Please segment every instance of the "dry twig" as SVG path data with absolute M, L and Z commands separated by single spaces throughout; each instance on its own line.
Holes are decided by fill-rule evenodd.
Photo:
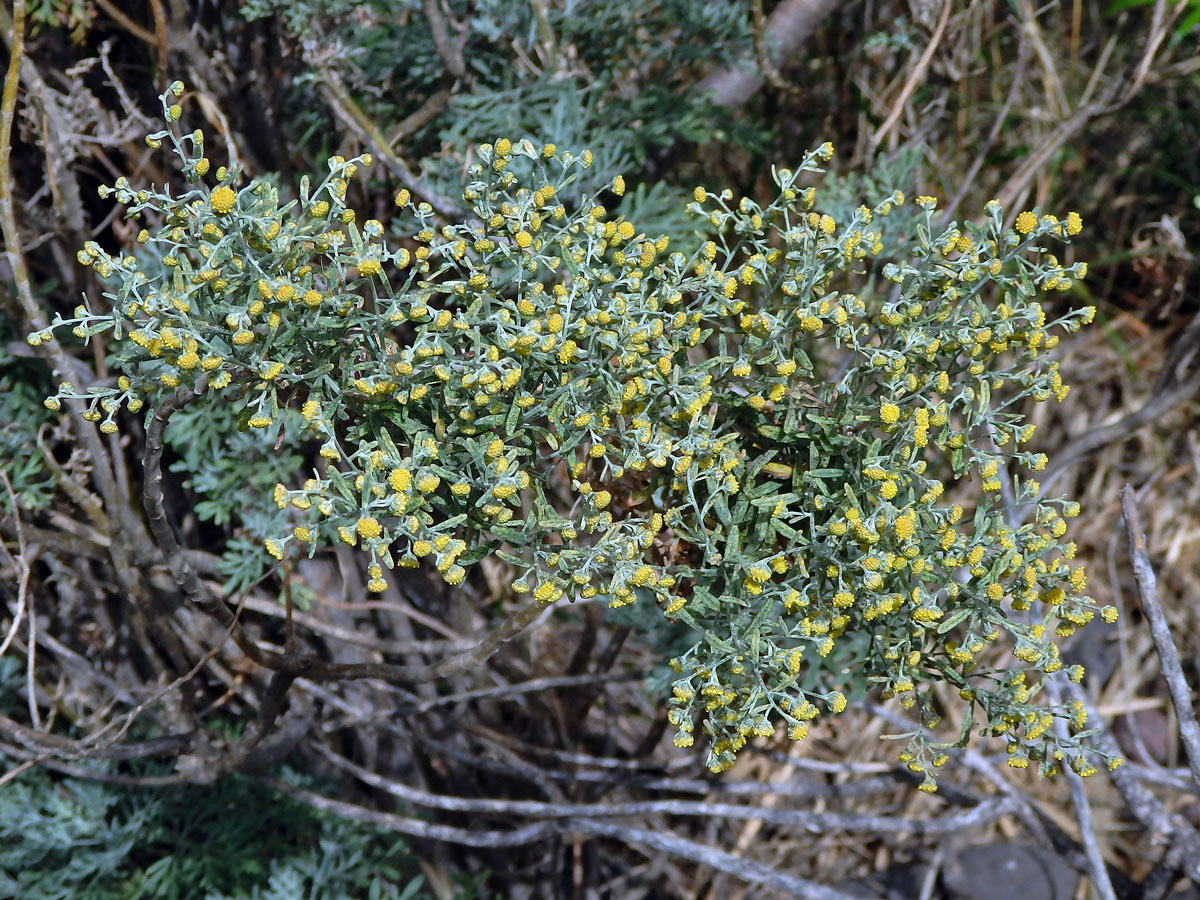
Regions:
M 837 7 L 839 0 L 782 0 L 765 20 L 764 39 L 768 46 L 768 59 L 773 66 L 777 66 L 804 43 L 825 17 Z M 764 82 L 764 73 L 759 71 L 752 57 L 739 61 L 729 68 L 712 73 L 700 81 L 695 88 L 699 93 L 708 95 L 713 104 L 731 108 L 739 107 L 758 91 Z
M 1194 780 L 1200 785 L 1200 729 L 1192 702 L 1190 690 L 1180 662 L 1179 656 L 1158 596 L 1156 578 L 1147 552 L 1145 536 L 1134 490 L 1129 484 L 1121 490 L 1121 502 L 1130 548 L 1131 562 L 1137 585 L 1142 611 L 1148 623 L 1160 664 L 1178 720 L 1178 725 L 1184 751 Z
M 914 66 L 903 88 L 894 103 L 890 114 L 871 137 L 870 151 L 874 152 L 903 113 L 907 101 L 920 82 L 928 68 L 945 31 L 953 4 L 952 0 L 943 0 L 943 8 L 929 42 Z
M 432 794 L 381 776 L 317 744 L 315 749 L 331 762 L 369 785 L 407 802 L 431 808 L 468 813 L 527 816 L 535 818 L 612 817 L 660 815 L 689 816 L 763 822 L 776 825 L 802 828 L 814 834 L 843 833 L 868 834 L 950 834 L 991 822 L 1013 811 L 1013 802 L 1007 798 L 983 801 L 971 810 L 934 819 L 815 812 L 738 804 L 683 800 L 656 800 L 619 803 L 560 804 L 537 801 L 481 799 Z
M 0 471 L 0 478 L 5 488 L 13 513 L 18 550 L 15 558 L 5 544 L 0 540 L 0 551 L 17 576 L 17 607 L 13 615 L 13 622 L 6 636 L 0 644 L 0 658 L 4 655 L 17 633 L 26 610 L 30 572 L 29 560 L 31 555 L 26 544 L 24 530 L 22 526 L 17 499 L 7 475 Z
M 1143 784 L 1138 769 L 1124 764 L 1112 771 L 1110 777 L 1134 817 L 1150 834 L 1152 838 L 1178 841 L 1185 848 L 1181 854 L 1183 871 L 1191 879 L 1200 881 L 1200 836 L 1182 816 L 1168 811 L 1157 797 Z M 1110 756 L 1120 756 L 1120 751 L 1091 702 L 1079 685 L 1069 682 L 1063 687 L 1069 699 L 1082 703 L 1087 711 L 1089 721 L 1097 724 L 1099 731 L 1092 739 L 1097 749 Z
M 337 72 L 316 57 L 316 48 L 309 48 L 309 61 L 320 80 L 320 87 L 330 109 L 342 124 L 375 153 L 395 175 L 416 194 L 427 201 L 444 216 L 464 218 L 469 214 L 460 204 L 440 194 L 419 178 L 393 148 L 391 140 L 383 134 L 353 99 Z

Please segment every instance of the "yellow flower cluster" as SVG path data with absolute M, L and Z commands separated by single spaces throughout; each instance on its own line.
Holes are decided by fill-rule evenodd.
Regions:
M 237 201 L 237 197 L 234 191 L 228 186 L 222 185 L 213 190 L 210 196 L 209 205 L 213 212 L 218 215 L 226 215 L 234 209 Z
M 870 677 L 929 719 L 929 686 L 948 680 L 978 699 L 988 690 L 983 650 L 1005 639 L 1030 671 L 1051 672 L 1062 665 L 1052 638 L 1094 616 L 1082 571 L 1065 565 L 1068 504 L 1043 499 L 1017 472 L 1045 468 L 1045 456 L 1021 450 L 1033 431 L 1006 410 L 1014 398 L 1064 398 L 1067 388 L 1048 356 L 1063 331 L 1087 322 L 1086 311 L 1052 323 L 1024 285 L 1057 291 L 1085 273 L 1022 249 L 1021 234 L 1067 240 L 1082 223 L 1023 212 L 1009 231 L 991 205 L 985 227 L 955 226 L 921 238 L 923 259 L 887 261 L 882 274 L 900 287 L 896 300 L 848 290 L 864 257 L 885 254 L 884 220 L 906 203 L 900 191 L 851 211 L 823 207 L 806 179 L 832 157 L 829 144 L 775 174 L 779 195 L 767 203 L 697 187 L 686 207 L 712 238 L 680 250 L 571 187 L 593 158 L 503 137 L 481 148 L 464 184 L 469 220 L 449 225 L 403 190 L 394 199 L 416 223 L 407 248 L 387 251 L 382 222 L 358 220 L 345 203 L 349 181 L 368 160 L 335 159 L 300 211 L 282 206 L 272 186 L 254 180 L 237 194 L 227 171 L 206 199 L 155 197 L 166 211 L 163 225 L 138 238 L 167 265 L 171 278 L 150 277 L 132 259 L 85 246 L 87 265 L 125 278 L 129 300 L 108 318 L 84 310 L 68 323 L 87 335 L 119 323 L 136 360 L 124 383 L 87 411 L 99 419 L 180 385 L 209 387 L 197 404 L 236 404 L 242 427 L 264 430 L 263 439 L 317 438 L 324 468 L 298 488 L 274 487 L 280 530 L 264 538 L 267 554 L 282 559 L 291 540 L 309 549 L 334 536 L 367 555 L 370 591 L 387 590 L 386 568 L 431 565 L 450 586 L 470 578 L 470 561 L 490 552 L 514 591 L 546 604 L 569 598 L 652 603 L 702 637 L 671 664 L 679 674 L 669 713 L 678 746 L 690 746 L 701 722 L 713 770 L 727 769 L 746 742 L 783 730 L 800 740 L 816 715 L 841 713 L 852 678 Z M 989 706 L 1025 758 L 1044 763 L 1053 737 L 1015 684 Z M 1038 511 L 1035 524 L 1013 529 L 997 510 L 1006 482 Z M 944 505 L 946 486 L 969 480 L 978 490 L 976 510 Z M 1039 603 L 1048 610 L 1046 628 L 1035 633 L 1007 614 Z M 939 754 L 914 744 L 909 762 L 928 774 Z M 836 344 L 847 363 L 833 378 L 824 348 Z M 628 186 L 618 175 L 599 184 L 619 198 Z M 183 144 L 187 169 L 201 175 L 197 152 Z M 127 185 L 117 184 L 118 200 L 140 202 Z M 871 653 L 847 666 L 866 635 Z M 926 220 L 936 201 L 917 198 Z

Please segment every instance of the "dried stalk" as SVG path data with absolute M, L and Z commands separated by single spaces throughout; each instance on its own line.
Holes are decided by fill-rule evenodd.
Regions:
M 747 821 L 759 821 L 775 825 L 801 828 L 812 833 L 905 834 L 951 834 L 990 823 L 1014 810 L 1014 802 L 1008 798 L 985 800 L 969 811 L 930 819 L 836 813 L 816 813 L 800 810 L 692 800 L 659 800 L 618 803 L 546 803 L 541 801 L 481 799 L 432 794 L 379 775 L 317 744 L 315 749 L 328 760 L 365 783 L 404 801 L 425 807 L 463 813 L 524 816 L 533 818 L 612 817 L 660 815 L 708 817 Z
M 763 38 L 768 44 L 768 57 L 772 65 L 777 66 L 804 43 L 820 24 L 839 4 L 839 0 L 782 0 L 767 18 Z M 759 90 L 764 82 L 764 75 L 758 70 L 753 58 L 740 60 L 731 67 L 710 74 L 695 85 L 698 94 L 707 94 L 713 104 L 730 108 L 740 107 Z
M 1197 720 L 1189 687 L 1181 665 L 1178 653 L 1159 599 L 1155 574 L 1147 552 L 1145 536 L 1134 490 L 1129 484 L 1121 490 L 1121 502 L 1130 548 L 1131 562 L 1137 585 L 1142 611 L 1148 623 L 1163 676 L 1167 683 L 1170 697 L 1177 716 L 1181 742 L 1194 780 L 1200 786 L 1200 724 Z
M 928 44 L 914 66 L 899 95 L 893 104 L 890 114 L 872 136 L 869 145 L 869 151 L 873 154 L 899 119 L 909 98 L 920 82 L 932 61 L 933 56 L 944 34 L 953 4 L 952 0 L 943 0 L 943 8 Z
M 462 206 L 432 189 L 410 169 L 406 162 L 393 149 L 389 140 L 362 110 L 354 100 L 336 72 L 318 60 L 310 59 L 310 63 L 319 77 L 321 90 L 330 109 L 339 121 L 376 154 L 394 174 L 416 194 L 427 201 L 444 215 L 457 218 L 464 218 L 469 214 Z

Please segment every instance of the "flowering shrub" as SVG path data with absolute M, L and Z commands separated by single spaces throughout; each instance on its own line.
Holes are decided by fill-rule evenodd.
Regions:
M 1089 772 L 1079 711 L 1035 704 L 1040 678 L 1063 668 L 1053 636 L 1066 636 L 1096 613 L 1064 533 L 1079 505 L 1040 497 L 1038 484 L 1014 472 L 1044 467 L 1016 404 L 1066 396 L 1051 351 L 1058 335 L 1091 320 L 1090 308 L 1047 323 L 1037 290 L 1066 289 L 1086 266 L 1063 267 L 1041 245 L 1071 239 L 1082 223 L 1024 211 L 1007 230 L 998 204 L 988 204 L 984 224 L 933 228 L 935 201 L 925 197 L 912 257 L 877 273 L 891 293 L 874 301 L 870 259 L 883 249 L 883 221 L 905 198 L 899 191 L 839 222 L 823 212 L 816 189 L 805 184 L 834 153 L 828 143 L 774 176 L 779 195 L 766 206 L 697 188 L 688 209 L 710 239 L 679 250 L 571 188 L 593 157 L 504 138 L 479 147 L 462 193 L 472 217 L 448 224 L 402 189 L 395 201 L 415 226 L 405 239 L 389 243 L 379 220 L 360 222 L 345 202 L 350 181 L 371 160 L 334 158 L 319 185 L 302 180 L 298 200 L 283 204 L 271 184 L 217 168 L 211 180 L 201 132 L 177 132 L 179 83 L 162 97 L 167 127 L 147 140 L 172 143 L 192 187 L 182 194 L 136 189 L 120 178 L 110 192 L 146 223 L 141 257 L 85 246 L 79 258 L 114 285 L 107 308 L 80 307 L 64 325 L 82 337 L 112 331 L 118 386 L 78 390 L 64 383 L 47 405 L 82 397 L 103 431 L 116 431 L 118 410 L 154 409 L 180 390 L 202 409 L 236 408 L 239 425 L 277 447 L 289 409 L 319 454 L 319 465 L 262 497 L 292 517 L 287 529 L 263 536 L 267 552 L 279 559 L 338 541 L 361 548 L 373 591 L 386 589 L 385 569 L 429 564 L 454 586 L 485 556 L 511 567 L 511 590 L 546 603 L 577 599 L 658 604 L 663 615 L 694 629 L 695 645 L 677 657 L 670 716 L 678 746 L 691 745 L 697 724 L 707 736 L 710 768 L 726 770 L 749 737 L 784 730 L 799 740 L 817 715 L 842 712 L 851 681 L 866 682 L 936 725 L 935 685 L 950 684 L 966 702 L 962 732 L 1006 736 L 1012 765 Z M 902 755 L 930 790 L 945 748 L 915 731 Z M 973 515 L 942 498 L 946 483 L 970 480 L 979 487 Z M 1028 523 L 1006 519 L 1005 491 L 1013 507 L 1032 506 Z M 998 665 L 997 642 L 1010 647 L 1015 666 Z M 1052 729 L 1056 716 L 1070 720 L 1074 735 Z M 605 192 L 620 197 L 626 184 L 616 175 Z

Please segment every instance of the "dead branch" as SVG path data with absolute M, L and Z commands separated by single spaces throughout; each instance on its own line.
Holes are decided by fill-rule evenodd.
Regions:
M 25 536 L 20 517 L 17 499 L 7 475 L 0 471 L 0 479 L 3 483 L 12 509 L 18 547 L 18 554 L 14 557 L 5 544 L 0 540 L 0 552 L 13 570 L 17 577 L 17 607 L 13 614 L 13 622 L 3 641 L 0 641 L 0 658 L 4 655 L 17 633 L 25 613 L 28 597 L 28 583 L 30 575 L 30 556 L 36 557 L 36 553 L 31 554 L 25 542 Z
M 176 734 L 141 742 L 95 747 L 90 747 L 84 742 L 70 739 L 25 726 L 0 714 L 0 730 L 7 738 L 36 753 L 48 753 L 63 759 L 138 759 L 157 756 L 175 755 L 191 746 L 193 734 Z
M 1068 768 L 1065 773 L 1072 804 L 1078 826 L 1089 878 L 1094 889 L 1100 900 L 1116 900 L 1116 894 L 1097 840 L 1089 799 L 1081 776 Z M 1066 723 L 1059 719 L 1055 723 L 1056 730 L 1060 737 L 1068 737 Z M 1053 702 L 1062 702 L 1056 685 L 1048 695 Z
M 711 869 L 728 874 L 749 884 L 775 888 L 801 900 L 852 900 L 851 895 L 796 876 L 784 873 L 754 861 L 741 858 L 720 850 L 679 837 L 667 831 L 635 828 L 622 824 L 583 819 L 573 821 L 573 829 L 587 835 L 609 837 L 625 843 L 644 846 L 701 864 Z
M 1136 820 L 1146 829 L 1154 840 L 1178 840 L 1185 849 L 1182 854 L 1183 871 L 1190 879 L 1200 879 L 1200 837 L 1188 821 L 1178 814 L 1169 812 L 1162 803 L 1143 783 L 1136 769 L 1123 764 L 1111 772 L 1110 778 Z M 1102 726 L 1103 719 L 1079 685 L 1069 682 L 1062 687 L 1068 698 L 1083 704 L 1088 714 L 1088 720 Z M 1121 756 L 1120 751 L 1106 727 L 1100 727 L 1092 741 L 1099 751 L 1111 756 Z
M 1147 552 L 1145 536 L 1134 490 L 1129 484 L 1121 490 L 1121 503 L 1127 530 L 1131 560 L 1143 614 L 1146 618 L 1160 663 L 1162 674 L 1167 683 L 1170 697 L 1176 713 L 1182 745 L 1194 780 L 1200 786 L 1200 729 L 1193 706 L 1190 690 L 1180 662 L 1179 656 L 1158 596 L 1156 577 Z
M 467 211 L 458 203 L 442 195 L 425 183 L 392 148 L 392 143 L 362 110 L 352 97 L 337 72 L 317 58 L 317 50 L 309 46 L 306 50 L 309 63 L 320 78 L 320 88 L 332 113 L 357 138 L 382 160 L 398 179 L 444 215 L 461 219 L 468 215 Z
M 762 0 L 751 0 L 750 10 L 755 59 L 758 69 L 767 83 L 777 90 L 785 92 L 799 92 L 798 87 L 785 81 L 775 64 L 768 46 L 767 25 Z
M 435 51 L 451 75 L 456 78 L 463 78 L 466 72 L 462 52 L 462 43 L 452 42 L 448 30 L 447 16 L 440 6 L 437 0 L 422 0 L 422 10 L 430 30 Z
M 127 15 L 111 0 L 95 0 L 96 4 L 117 24 L 138 39 L 151 46 L 156 45 L 156 35 L 143 27 Z
M 554 823 L 547 822 L 532 824 L 508 831 L 480 831 L 435 824 L 424 821 L 371 810 L 358 805 L 331 799 L 290 785 L 275 778 L 260 776 L 259 780 L 282 793 L 319 809 L 355 821 L 413 837 L 443 841 L 474 847 L 512 847 L 526 845 L 551 838 L 559 832 Z
M 777 67 L 802 45 L 825 18 L 839 5 L 837 0 L 783 0 L 768 16 L 763 31 L 770 64 Z M 700 81 L 695 88 L 699 94 L 707 94 L 713 104 L 731 108 L 740 107 L 761 88 L 766 75 L 757 69 L 752 57 L 740 60 L 729 68 L 712 73 Z
M 810 812 L 798 810 L 702 801 L 659 800 L 604 804 L 557 804 L 538 801 L 481 799 L 431 794 L 378 775 L 317 744 L 315 749 L 329 761 L 369 785 L 407 802 L 426 807 L 455 812 L 551 818 L 635 816 L 658 815 L 691 816 L 760 821 L 781 826 L 799 827 L 813 833 L 926 834 L 947 834 L 986 824 L 1012 812 L 1013 804 L 1008 797 L 984 801 L 968 812 L 931 819 Z

